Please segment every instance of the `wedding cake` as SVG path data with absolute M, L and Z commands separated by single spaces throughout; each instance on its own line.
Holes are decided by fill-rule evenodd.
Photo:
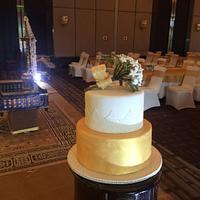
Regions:
M 78 121 L 76 127 L 76 142 L 69 151 L 67 158 L 68 164 L 73 173 L 75 180 L 75 194 L 76 198 L 81 200 L 90 199 L 95 199 L 96 197 L 124 199 L 131 197 L 135 199 L 150 199 L 157 196 L 157 192 L 160 175 L 160 170 L 162 166 L 162 158 L 159 152 L 152 144 L 152 128 L 151 123 L 144 119 L 144 92 L 138 87 L 142 85 L 142 68 L 138 61 L 131 58 L 125 55 L 115 55 L 108 58 L 106 61 L 112 63 L 114 67 L 113 74 L 109 74 L 104 64 L 92 67 L 91 71 L 96 84 L 88 86 L 85 91 L 85 116 Z
M 78 121 L 76 129 L 77 157 L 78 161 L 85 167 L 90 170 L 107 174 L 125 174 L 134 172 L 144 168 L 148 163 L 151 153 L 151 125 L 148 121 L 143 119 L 143 101 L 144 95 L 141 91 L 132 93 L 123 87 L 111 87 L 109 89 L 101 90 L 93 90 L 85 92 L 85 117 Z
M 144 95 L 143 91 L 139 91 L 137 87 L 141 82 L 142 69 L 138 62 L 133 61 L 128 58 L 128 64 L 132 64 L 132 67 L 129 71 L 129 82 L 125 86 L 121 86 L 112 82 L 111 77 L 107 74 L 105 65 L 102 65 L 92 68 L 94 78 L 97 82 L 96 85 L 98 88 L 89 90 L 85 92 L 85 117 L 79 120 L 76 127 L 76 156 L 79 163 L 88 170 L 103 174 L 114 175 L 119 175 L 132 173 L 144 169 L 149 163 L 151 155 L 152 145 L 152 128 L 151 123 L 144 119 L 143 113 L 144 103 Z M 120 65 L 115 73 L 113 80 L 116 76 L 119 72 L 125 75 L 126 71 Z M 123 58 L 122 62 L 127 61 Z

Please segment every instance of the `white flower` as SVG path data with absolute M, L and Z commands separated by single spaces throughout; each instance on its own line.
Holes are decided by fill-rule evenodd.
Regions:
M 133 60 L 129 63 L 132 65 L 132 69 L 131 67 L 129 75 L 131 79 L 131 83 L 129 83 L 133 86 L 137 87 L 142 85 L 142 80 L 143 76 L 142 71 L 143 71 L 140 64 L 139 64 L 137 60 Z
M 126 82 L 126 83 L 133 92 L 138 90 L 138 86 L 141 86 L 142 84 L 142 80 L 143 76 L 142 74 L 143 70 L 138 62 L 138 60 L 136 60 L 129 56 L 122 54 L 118 54 L 120 55 L 116 55 L 113 57 L 115 66 L 115 70 L 113 76 L 113 80 L 123 80 L 123 78 Z
M 130 63 L 134 66 L 138 66 L 138 61 L 133 59 L 129 61 L 131 62 Z
M 119 58 L 119 59 L 122 63 L 126 63 L 127 62 L 126 58 L 122 57 Z
M 137 73 L 134 69 L 130 69 L 130 74 L 128 75 L 133 76 L 137 75 Z
M 134 79 L 132 80 L 131 81 L 133 85 L 138 85 L 139 82 L 138 79 Z

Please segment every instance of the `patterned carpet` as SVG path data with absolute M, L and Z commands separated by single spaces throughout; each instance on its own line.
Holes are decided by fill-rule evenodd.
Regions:
M 164 105 L 159 108 L 154 108 L 145 112 L 145 118 L 152 122 L 153 126 L 153 145 L 157 147 L 162 154 L 164 163 L 163 164 L 160 188 L 169 194 L 168 200 L 200 200 L 200 170 L 196 167 L 199 167 L 199 134 L 200 132 L 198 125 L 200 113 L 199 107 L 191 112 L 191 109 L 182 110 L 182 115 L 177 111 Z M 60 160 L 66 159 L 67 151 L 75 142 L 75 128 L 73 124 L 54 103 L 50 102 L 50 107 L 48 111 L 40 110 L 38 114 L 40 123 L 40 130 L 35 132 L 16 135 L 11 135 L 6 121 L 6 116 L 1 118 L 0 151 L 0 173 L 36 166 Z M 79 79 L 61 78 L 55 75 L 51 79 L 49 82 L 61 95 L 83 115 L 84 113 L 84 95 L 83 88 L 87 86 L 83 81 Z M 166 194 L 164 198 L 160 197 L 159 200 L 166 199 Z M 175 121 L 180 124 L 174 123 Z M 178 131 L 176 128 L 178 125 Z
M 18 170 L 21 169 L 40 165 L 60 160 L 66 159 L 68 149 L 75 143 L 75 132 L 73 123 L 65 116 L 53 102 L 50 102 L 48 112 L 42 109 L 38 111 L 38 120 L 40 129 L 37 131 L 27 133 L 23 133 L 16 135 L 12 135 L 9 131 L 6 115 L 0 118 L 1 119 L 0 134 L 0 173 Z

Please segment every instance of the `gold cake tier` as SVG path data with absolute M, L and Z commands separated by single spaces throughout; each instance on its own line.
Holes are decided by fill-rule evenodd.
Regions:
M 152 135 L 152 128 L 151 123 L 144 119 L 143 127 L 139 130 L 127 133 L 115 134 L 111 134 L 99 132 L 93 130 L 89 128 L 85 125 L 85 118 L 83 118 L 78 121 L 76 129 L 77 153 L 77 159 L 82 165 L 90 170 L 106 174 L 111 174 L 115 175 L 132 173 L 142 169 L 146 167 L 149 163 L 149 159 L 151 155 L 152 141 L 151 137 Z

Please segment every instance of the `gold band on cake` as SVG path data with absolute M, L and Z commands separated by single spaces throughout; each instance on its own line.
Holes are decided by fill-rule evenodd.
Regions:
M 148 165 L 148 161 L 150 157 L 151 153 L 151 136 L 152 128 L 151 123 L 146 120 L 144 120 L 142 128 L 138 130 L 127 133 L 115 134 L 108 134 L 100 132 L 95 131 L 89 128 L 85 124 L 85 120 L 83 117 L 77 124 L 76 131 L 77 135 L 77 158 L 80 163 L 85 167 L 93 171 L 100 172 L 106 174 L 112 174 L 114 175 L 131 173 L 139 170 L 143 168 Z

